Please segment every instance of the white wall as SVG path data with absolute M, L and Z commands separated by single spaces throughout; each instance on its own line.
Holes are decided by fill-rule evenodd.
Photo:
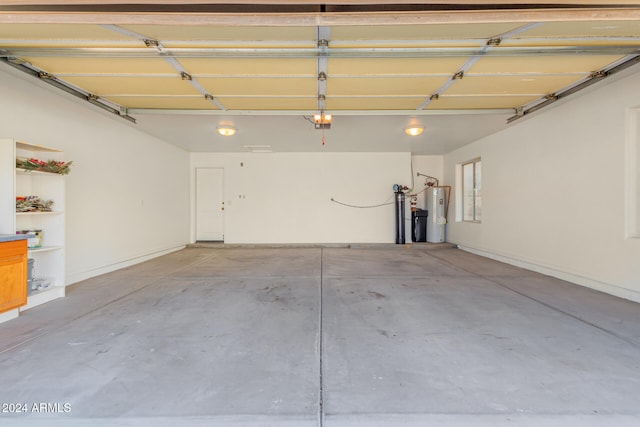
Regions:
M 361 209 L 342 206 L 334 203 L 331 199 L 354 205 L 375 205 L 393 201 L 393 183 L 410 185 L 410 153 L 256 153 L 238 154 L 192 153 L 192 182 L 197 167 L 224 167 L 225 197 L 225 243 L 389 243 L 395 241 L 393 204 L 371 209 Z
M 187 243 L 189 238 L 189 157 L 187 153 L 156 138 L 140 132 L 120 118 L 96 111 L 93 107 L 49 89 L 45 89 L 3 70 L 0 70 L 0 133 L 4 136 L 39 145 L 54 147 L 65 151 L 65 160 L 72 160 L 74 165 L 66 183 L 66 258 L 67 284 L 110 271 L 180 247 Z
M 636 73 L 608 84 L 603 83 L 582 95 L 575 95 L 566 101 L 515 123 L 505 130 L 448 154 L 444 158 L 446 184 L 455 184 L 455 165 L 478 157 L 482 159 L 483 200 L 481 224 L 449 221 L 448 240 L 475 251 L 640 302 L 640 239 L 627 239 L 625 233 L 625 121 L 627 110 L 640 105 L 640 73 Z

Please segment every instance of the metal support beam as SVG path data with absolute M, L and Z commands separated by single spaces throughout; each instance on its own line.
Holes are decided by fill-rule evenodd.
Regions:
M 179 58 L 317 58 L 321 56 L 331 58 L 423 58 L 468 57 L 479 55 L 490 57 L 566 56 L 593 55 L 627 55 L 640 53 L 640 39 L 636 45 L 605 46 L 601 45 L 593 46 L 544 46 L 522 47 L 495 47 L 491 49 L 466 47 L 439 47 L 423 48 L 417 47 L 395 48 L 331 48 L 322 53 L 318 48 L 163 48 L 163 56 Z M 40 48 L 19 47 L 8 50 L 0 56 L 35 57 L 136 58 L 158 58 L 158 53 L 148 48 Z
M 226 110 L 225 106 L 222 104 L 199 83 L 178 61 L 175 57 L 169 55 L 166 49 L 161 42 L 146 36 L 120 27 L 116 25 L 102 25 L 102 27 L 115 32 L 144 42 L 146 46 L 155 50 L 157 54 L 161 57 L 178 72 L 182 79 L 189 82 L 194 88 L 204 96 L 204 98 L 212 103 L 218 108 L 222 110 Z
M 128 110 L 123 106 L 102 99 L 96 95 L 85 91 L 70 84 L 48 73 L 18 59 L 14 60 L 9 57 L 4 57 L 0 56 L 0 63 L 4 63 L 26 74 L 39 79 L 39 80 L 98 107 L 133 123 L 136 123 L 136 120 L 128 114 Z
M 523 106 L 516 109 L 516 114 L 508 119 L 506 123 L 511 123 L 525 116 L 541 109 L 553 103 L 588 87 L 612 75 L 622 71 L 634 65 L 640 64 L 640 54 L 638 55 L 631 55 L 627 57 L 608 68 L 597 71 L 593 73 L 588 77 L 572 85 L 552 94 L 546 95 L 531 103 L 526 106 Z
M 473 55 L 455 72 L 451 78 L 447 81 L 430 96 L 423 101 L 417 108 L 417 110 L 422 110 L 432 102 L 437 99 L 457 80 L 461 80 L 466 72 L 483 56 L 486 56 L 489 51 L 498 48 L 502 41 L 520 33 L 524 32 L 543 24 L 541 23 L 531 23 L 517 28 L 511 31 L 486 39 L 484 45 L 477 53 Z
M 329 49 L 329 45 L 330 27 L 318 26 L 316 29 L 316 34 L 318 54 L 316 61 L 317 65 L 316 67 L 318 79 L 317 84 L 318 110 L 323 111 L 326 106 L 326 93 L 328 73 L 328 61 L 327 56 Z
M 432 109 L 419 111 L 413 110 L 324 110 L 325 114 L 345 116 L 437 116 L 460 115 L 485 115 L 502 114 L 506 115 L 515 113 L 515 109 L 509 108 L 507 109 L 484 109 L 446 110 L 436 110 Z M 218 110 L 192 110 L 170 109 L 150 109 L 132 108 L 128 111 L 133 114 L 158 115 L 192 115 L 199 116 L 203 115 L 210 116 L 277 116 L 312 116 L 318 112 L 315 110 L 228 110 L 224 111 Z

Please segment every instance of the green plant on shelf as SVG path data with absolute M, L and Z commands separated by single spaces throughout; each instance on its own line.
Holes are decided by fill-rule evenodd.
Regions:
M 16 212 L 22 213 L 27 212 L 52 212 L 53 200 L 43 200 L 36 196 L 29 196 L 25 197 L 17 196 L 16 199 Z
M 66 162 L 53 160 L 45 161 L 34 158 L 16 158 L 16 167 L 29 171 L 36 171 L 60 174 L 65 175 L 70 172 L 70 167 L 73 163 L 72 161 Z

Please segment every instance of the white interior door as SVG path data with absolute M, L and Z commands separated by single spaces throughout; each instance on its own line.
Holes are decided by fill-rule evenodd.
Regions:
M 221 168 L 196 168 L 196 241 L 224 241 L 224 196 L 223 192 L 224 176 L 224 170 Z

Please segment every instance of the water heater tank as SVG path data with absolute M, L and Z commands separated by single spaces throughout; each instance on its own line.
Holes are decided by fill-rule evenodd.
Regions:
M 428 212 L 427 231 L 427 242 L 435 242 L 433 243 L 445 242 L 446 212 L 446 208 L 447 204 L 445 188 L 441 187 L 434 187 L 426 189 L 425 193 L 426 204 L 425 208 Z

